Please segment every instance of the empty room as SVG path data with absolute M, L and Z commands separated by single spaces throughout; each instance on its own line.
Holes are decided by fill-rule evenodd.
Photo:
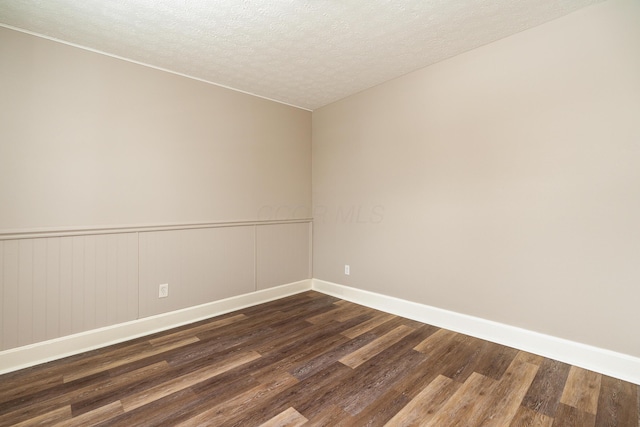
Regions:
M 553 0 L 259 1 L 1 0 L 0 5 L 0 426 L 498 426 L 640 426 L 640 0 Z

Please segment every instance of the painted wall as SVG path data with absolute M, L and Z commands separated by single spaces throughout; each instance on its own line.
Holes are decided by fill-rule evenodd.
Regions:
M 311 144 L 311 113 L 303 110 L 0 27 L 0 291 L 0 351 L 305 279 L 310 278 Z M 170 283 L 169 298 L 158 299 L 158 284 Z
M 0 108 L 0 231 L 38 228 L 250 220 L 256 219 L 264 206 L 285 205 L 310 207 L 310 112 L 40 38 L 0 28 L 0 92 L 3 100 Z
M 599 4 L 386 83 L 313 112 L 314 277 L 475 316 L 640 357 L 640 341 L 633 331 L 640 322 L 640 59 L 640 1 L 614 0 Z M 344 275 L 344 264 L 351 266 L 351 275 Z

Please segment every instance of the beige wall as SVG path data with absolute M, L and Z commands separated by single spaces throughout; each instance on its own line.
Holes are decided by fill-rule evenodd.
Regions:
M 101 226 L 249 220 L 257 219 L 266 206 L 296 206 L 285 219 L 309 216 L 310 197 L 310 112 L 14 31 L 0 28 L 0 94 L 0 231 L 55 227 Z
M 295 108 L 0 27 L 0 341 L 0 350 L 8 349 L 310 278 L 310 230 L 311 192 L 311 113 Z M 158 284 L 169 283 L 169 298 L 158 299 Z M 189 229 L 188 223 L 207 223 Z
M 640 60 L 640 2 L 615 0 L 592 6 L 555 21 L 483 47 L 384 84 L 313 112 L 314 277 L 639 356 L 640 340 L 635 338 L 635 329 L 640 322 Z M 344 276 L 344 264 L 350 264 L 351 276 Z

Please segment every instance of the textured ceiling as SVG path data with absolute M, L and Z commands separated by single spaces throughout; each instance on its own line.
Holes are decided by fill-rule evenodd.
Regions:
M 243 0 L 0 0 L 0 24 L 55 39 L 311 110 L 393 78 L 559 17 L 600 0 Z

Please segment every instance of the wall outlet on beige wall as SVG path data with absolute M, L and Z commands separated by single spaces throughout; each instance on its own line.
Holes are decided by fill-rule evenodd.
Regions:
M 350 267 L 349 265 L 345 265 L 344 270 L 344 274 L 346 275 L 350 275 Z
M 160 298 L 164 298 L 168 297 L 168 289 L 169 285 L 167 284 L 160 284 L 159 286 L 159 290 L 158 297 Z

